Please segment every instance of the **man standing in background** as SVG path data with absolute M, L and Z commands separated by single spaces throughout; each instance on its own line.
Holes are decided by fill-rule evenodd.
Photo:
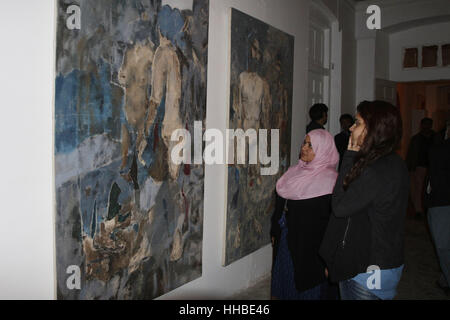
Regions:
M 328 116 L 328 108 L 325 104 L 321 103 L 316 103 L 310 108 L 309 113 L 311 120 L 311 122 L 307 125 L 306 130 L 306 134 L 315 129 L 325 129 L 324 126 L 327 122 Z
M 429 150 L 433 143 L 434 131 L 432 130 L 433 120 L 430 118 L 423 118 L 421 121 L 421 127 L 420 132 L 412 137 L 410 143 L 406 160 L 411 179 L 411 199 L 414 206 L 416 218 L 420 218 L 424 214 L 425 210 L 423 203 L 425 187 L 425 179 L 428 173 L 429 159 Z
M 443 143 L 434 146 L 430 149 L 429 166 L 430 187 L 428 216 L 428 221 L 433 240 L 434 241 L 442 272 L 437 284 L 448 295 L 450 295 L 450 202 L 450 121 L 448 119 Z
M 349 138 L 351 133 L 349 129 L 353 125 L 354 121 L 353 117 L 349 114 L 342 114 L 339 120 L 341 128 L 341 132 L 334 137 L 336 147 L 338 151 L 340 157 L 339 164 L 339 169 L 341 164 L 344 153 L 346 151 L 348 144 Z

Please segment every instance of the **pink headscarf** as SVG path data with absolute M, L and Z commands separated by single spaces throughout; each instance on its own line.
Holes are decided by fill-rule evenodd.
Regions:
M 322 129 L 318 129 L 308 132 L 311 140 L 312 148 L 315 154 L 314 159 L 309 163 L 299 160 L 298 164 L 290 167 L 286 173 L 277 181 L 276 188 L 278 194 L 285 199 L 297 200 L 313 198 L 332 193 L 338 175 L 336 168 L 339 159 L 339 155 L 335 146 L 334 139 L 330 133 Z

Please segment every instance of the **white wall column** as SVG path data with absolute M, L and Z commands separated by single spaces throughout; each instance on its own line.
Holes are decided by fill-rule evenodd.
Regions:
M 375 62 L 376 40 L 375 38 L 366 38 L 362 39 L 357 39 L 357 63 L 356 86 L 356 104 L 358 104 L 364 100 L 373 100 L 375 97 Z

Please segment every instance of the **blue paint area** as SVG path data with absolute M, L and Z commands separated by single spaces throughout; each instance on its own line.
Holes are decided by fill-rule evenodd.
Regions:
M 111 232 L 110 237 L 110 238 L 112 241 L 116 241 L 117 240 L 116 235 L 117 230 L 115 229 Z
M 158 14 L 158 20 L 161 34 L 168 39 L 175 45 L 179 47 L 183 52 L 186 48 L 186 43 L 184 39 L 184 33 L 181 31 L 185 23 L 180 11 L 177 9 L 171 9 L 168 5 L 164 5 Z
M 77 97 L 79 85 L 80 72 L 78 70 L 74 70 L 66 77 L 60 76 L 56 77 L 55 84 L 55 145 L 57 153 L 71 151 L 78 143 L 77 118 Z
M 239 169 L 237 167 L 233 166 L 229 166 L 228 169 L 228 174 L 229 178 L 234 178 L 234 182 L 237 183 L 239 183 L 240 175 Z
M 96 200 L 94 200 L 94 206 L 92 222 L 91 229 L 91 235 L 90 233 L 91 238 L 94 238 L 96 232 L 97 222 L 97 218 L 96 209 L 97 211 L 96 204 Z
M 148 170 L 152 165 L 155 160 L 156 156 L 156 152 L 159 152 L 159 150 L 153 150 L 153 148 L 156 136 L 155 135 L 155 125 L 158 124 L 158 128 L 157 132 L 158 138 L 161 144 L 162 138 L 162 124 L 164 119 L 165 113 L 165 94 L 164 94 L 160 104 L 157 108 L 155 119 L 153 123 L 150 127 L 147 133 L 147 145 L 142 155 L 142 158 L 145 162 L 145 167 L 140 161 L 136 161 L 138 169 L 137 171 L 138 175 L 137 179 L 139 186 L 143 185 L 148 176 Z M 137 134 L 134 128 L 125 120 L 125 125 L 127 129 L 130 134 L 130 145 L 127 166 L 120 172 L 124 173 L 129 171 L 133 161 L 134 151 L 137 157 L 136 142 L 136 138 Z
M 154 122 L 149 129 L 149 134 L 147 140 L 147 145 L 142 155 L 142 157 L 146 164 L 146 168 L 149 168 L 155 160 L 155 152 L 158 152 L 158 150 L 153 151 L 153 147 L 155 140 L 155 131 L 154 129 L 156 124 L 158 124 L 158 138 L 161 143 L 162 139 L 162 124 L 164 119 L 165 113 L 165 94 L 164 94 L 159 106 L 157 108 L 157 113 Z M 145 181 L 147 175 L 143 176 L 138 176 L 139 185 Z M 138 169 L 139 170 L 140 171 L 144 171 Z M 137 174 L 140 175 L 140 173 Z
M 114 182 L 118 185 L 121 190 L 121 192 L 119 196 L 118 201 L 120 204 L 124 204 L 133 196 L 133 192 L 131 184 L 123 179 L 122 177 L 117 177 Z
M 120 223 L 124 222 L 127 218 L 131 216 L 131 213 L 128 213 L 124 215 L 119 215 L 118 220 L 119 224 Z
M 145 182 L 149 175 L 148 176 L 147 162 L 145 167 L 138 161 L 137 162 L 138 169 L 137 172 L 137 179 L 139 186 L 140 189 L 142 189 L 145 183 Z
M 80 178 L 80 208 L 83 222 L 82 229 L 84 233 L 90 235 L 93 229 L 92 226 L 96 224 L 98 226 L 101 221 L 106 221 L 110 190 L 113 183 L 117 183 L 121 190 L 121 192 L 118 200 L 119 204 L 123 205 L 133 197 L 133 186 L 122 178 L 119 173 L 120 160 L 118 160 L 109 165 L 95 170 L 88 173 L 84 176 Z M 97 223 L 93 222 L 94 218 Z
M 165 198 L 163 198 L 162 201 L 164 212 L 164 216 L 167 221 L 168 221 L 168 212 L 167 203 Z
M 239 185 L 240 173 L 239 169 L 233 166 L 229 166 L 231 167 L 228 167 L 228 198 L 232 200 L 228 200 L 228 210 L 236 210 L 238 206 L 239 194 Z
M 65 76 L 61 75 L 56 76 L 55 91 L 55 143 L 56 153 L 67 153 L 73 150 L 85 139 L 90 136 L 97 134 L 108 133 L 113 139 L 120 139 L 121 131 L 121 124 L 125 122 L 125 117 L 122 106 L 123 104 L 123 99 L 118 99 L 114 102 L 113 95 L 114 85 L 110 83 L 111 66 L 107 63 L 100 59 L 97 65 L 97 72 L 87 72 L 78 70 L 74 70 Z

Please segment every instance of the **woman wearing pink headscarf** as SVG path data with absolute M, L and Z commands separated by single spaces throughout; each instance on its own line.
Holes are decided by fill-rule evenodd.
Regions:
M 292 299 L 313 300 L 324 299 L 327 291 L 328 284 L 325 275 L 325 265 L 318 254 L 319 249 L 331 212 L 331 198 L 337 175 L 336 167 L 340 159 L 332 135 L 323 129 L 316 129 L 307 134 L 303 143 L 298 164 L 291 166 L 285 174 L 277 181 L 276 188 L 277 198 L 275 211 L 272 218 L 271 236 L 274 247 L 274 261 L 272 271 L 272 297 L 278 299 Z

